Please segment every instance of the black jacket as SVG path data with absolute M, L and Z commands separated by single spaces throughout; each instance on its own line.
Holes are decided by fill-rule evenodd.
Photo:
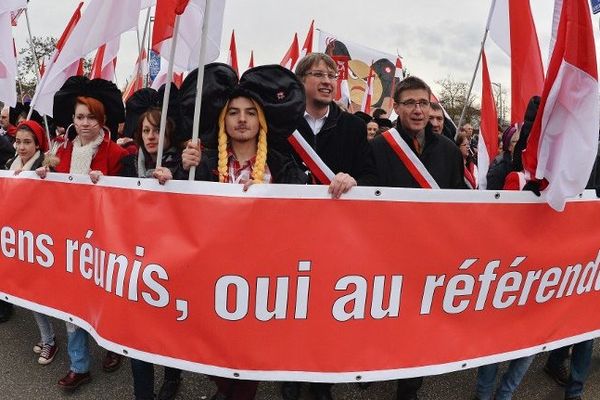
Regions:
M 143 151 L 140 147 L 137 154 L 129 154 L 121 159 L 122 168 L 118 176 L 128 177 L 143 178 L 152 177 L 152 173 L 154 172 L 155 163 L 149 158 L 145 158 L 146 164 L 146 176 L 139 176 L 138 169 L 138 160 L 139 152 Z M 181 154 L 179 150 L 174 147 L 172 147 L 164 151 L 162 159 L 161 165 L 169 169 L 173 175 L 181 163 Z
M 272 183 L 289 184 L 306 184 L 308 179 L 307 175 L 303 171 L 296 163 L 294 159 L 280 153 L 273 149 L 267 150 L 267 165 L 271 174 L 272 179 Z M 206 149 L 203 150 L 200 164 L 196 167 L 195 176 L 195 180 L 202 181 L 213 181 L 218 182 L 218 150 Z M 187 180 L 189 175 L 189 171 L 185 171 L 181 164 L 174 173 L 174 179 L 183 180 Z
M 15 153 L 15 149 L 11 141 L 6 134 L 5 135 L 0 136 L 0 166 L 4 166 L 10 158 L 14 159 Z
M 303 115 L 298 119 L 297 129 L 330 169 L 336 174 L 341 172 L 350 174 L 360 186 L 374 186 L 376 182 L 376 170 L 372 153 L 366 137 L 366 124 L 359 118 L 342 110 L 335 103 L 331 103 L 328 116 L 320 132 L 315 136 Z M 289 143 L 280 139 L 274 138 L 271 145 L 283 153 L 291 155 L 299 165 L 305 168 L 300 157 L 294 151 Z
M 425 130 L 425 145 L 419 158 L 441 189 L 462 189 L 466 188 L 464 181 L 464 168 L 462 156 L 457 146 L 445 136 L 433 133 L 428 123 Z M 378 185 L 383 186 L 420 188 L 420 186 L 406 168 L 395 152 L 381 134 L 371 141 L 379 178 Z M 403 140 L 405 140 L 414 152 L 414 148 L 411 137 L 397 123 L 397 128 Z
M 510 152 L 505 151 L 500 155 L 495 158 L 490 167 L 486 176 L 487 185 L 486 188 L 488 190 L 502 190 L 504 186 L 506 176 L 513 170 L 512 165 L 512 158 Z

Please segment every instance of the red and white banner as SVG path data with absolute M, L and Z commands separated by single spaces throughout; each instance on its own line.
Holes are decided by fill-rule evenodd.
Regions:
M 0 208 L 0 293 L 4 300 L 72 322 L 89 331 L 102 346 L 127 356 L 207 374 L 245 379 L 347 382 L 381 380 L 443 373 L 537 353 L 600 335 L 600 268 L 600 231 L 596 225 L 600 203 L 591 192 L 569 202 L 564 213 L 555 212 L 530 192 L 502 192 L 355 187 L 339 200 L 331 199 L 326 186 L 254 185 L 245 193 L 241 185 L 178 181 L 161 186 L 153 179 L 103 178 L 94 186 L 85 175 L 51 174 L 44 182 L 30 172 L 13 177 L 11 171 L 1 171 L 0 188 L 6 207 Z M 464 223 L 464 214 L 478 221 L 487 238 L 464 245 L 464 237 L 472 237 L 472 227 Z M 44 206 L 32 207 L 31 198 L 43 199 Z
M 481 55 L 482 59 L 482 86 L 481 109 L 480 134 L 478 142 L 477 165 L 479 188 L 483 190 L 487 189 L 487 174 L 489 169 L 498 153 L 498 120 L 490 78 L 485 51 L 482 51 Z

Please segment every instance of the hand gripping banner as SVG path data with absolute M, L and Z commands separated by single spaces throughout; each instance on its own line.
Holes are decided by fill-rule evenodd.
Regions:
M 0 299 L 75 323 L 89 331 L 100 345 L 124 355 L 197 372 L 244 379 L 346 382 L 380 380 L 444 373 L 528 355 L 599 336 L 600 234 L 597 223 L 600 203 L 591 192 L 568 202 L 564 212 L 556 212 L 532 193 L 355 187 L 340 200 L 329 199 L 326 186 L 254 185 L 245 193 L 240 185 L 173 181 L 162 187 L 151 179 L 103 178 L 94 186 L 87 176 L 51 174 L 44 182 L 30 173 L 0 172 L 0 188 L 4 205 L 0 210 Z

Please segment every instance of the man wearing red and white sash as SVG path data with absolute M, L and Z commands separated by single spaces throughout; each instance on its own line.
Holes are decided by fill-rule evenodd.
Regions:
M 431 90 L 427 84 L 419 78 L 411 76 L 400 82 L 394 93 L 394 109 L 398 116 L 395 130 L 391 130 L 376 138 L 371 142 L 377 167 L 379 185 L 384 186 L 421 188 L 435 188 L 452 189 L 465 188 L 462 156 L 457 146 L 445 136 L 433 133 L 429 119 Z
M 453 142 L 443 135 L 433 133 L 429 119 L 431 90 L 425 82 L 415 77 L 408 77 L 399 83 L 394 94 L 394 109 L 398 116 L 395 129 L 386 132 L 371 141 L 378 172 L 379 184 L 383 186 L 422 188 L 466 188 L 463 178 L 463 160 L 459 149 Z M 398 380 L 397 400 L 417 399 L 417 392 L 423 383 L 423 378 L 411 378 Z
M 291 148 L 286 142 L 281 150 L 292 155 L 298 162 L 307 166 L 309 176 L 315 184 L 329 184 L 329 192 L 333 198 L 338 198 L 355 186 L 374 186 L 377 180 L 372 151 L 367 140 L 365 122 L 359 118 L 342 110 L 334 101 L 338 74 L 337 64 L 328 55 L 321 53 L 310 53 L 297 63 L 295 73 L 304 85 L 306 96 L 306 111 L 298 120 L 296 133 L 290 138 Z M 331 384 L 323 383 L 312 383 L 310 389 L 314 400 L 332 400 Z M 284 382 L 282 386 L 282 399 L 287 400 L 297 400 L 300 396 L 300 382 Z
M 366 138 L 366 124 L 359 118 L 342 110 L 334 101 L 338 74 L 337 65 L 328 55 L 321 53 L 310 53 L 298 62 L 295 72 L 304 85 L 306 96 L 306 112 L 298 119 L 296 137 L 304 143 L 301 147 L 297 141 L 292 142 L 292 149 L 286 142 L 281 151 L 292 155 L 301 165 L 302 161 L 308 168 L 314 183 L 329 185 L 329 191 L 335 199 L 355 186 L 373 186 L 376 182 L 376 171 L 371 149 Z M 314 151 L 315 155 L 309 158 L 305 154 Z

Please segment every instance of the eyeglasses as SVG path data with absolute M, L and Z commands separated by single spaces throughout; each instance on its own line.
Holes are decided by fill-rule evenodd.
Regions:
M 322 79 L 326 78 L 330 80 L 337 80 L 338 76 L 338 74 L 334 73 L 328 73 L 321 71 L 309 71 L 304 74 L 306 75 L 310 75 L 318 79 Z
M 414 109 L 418 106 L 422 109 L 428 108 L 430 105 L 430 101 L 426 100 L 419 100 L 419 101 L 412 99 L 411 99 L 404 101 L 400 101 L 399 104 L 401 104 L 407 107 Z

